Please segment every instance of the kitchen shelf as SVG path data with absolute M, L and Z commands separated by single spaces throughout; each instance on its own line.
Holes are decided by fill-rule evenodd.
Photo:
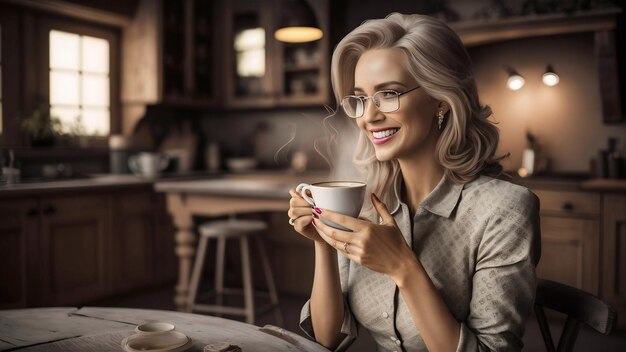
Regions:
M 569 15 L 561 13 L 507 18 L 495 20 L 484 20 L 466 21 L 449 23 L 449 26 L 457 32 L 466 46 L 473 46 L 487 44 L 501 41 L 532 37 L 589 32 L 612 30 L 616 28 L 616 16 L 622 12 L 619 8 L 613 7 L 609 8 L 580 12 Z

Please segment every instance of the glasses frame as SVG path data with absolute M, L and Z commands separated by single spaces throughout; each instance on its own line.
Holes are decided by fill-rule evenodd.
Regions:
M 371 99 L 378 110 L 383 113 L 390 113 L 399 110 L 400 106 L 400 96 L 408 93 L 421 87 L 420 85 L 415 87 L 407 90 L 403 92 L 399 92 L 395 90 L 391 89 L 387 89 L 381 90 L 376 92 L 370 96 L 358 95 L 347 95 L 342 98 L 341 105 L 346 115 L 350 117 L 355 119 L 360 118 L 364 115 L 367 106 L 366 101 Z M 381 111 L 378 104 L 376 104 L 376 100 L 373 99 L 373 97 L 380 93 L 388 93 L 390 92 L 395 93 L 398 104 L 397 108 L 393 110 L 389 111 Z M 348 98 L 354 98 L 358 99 L 362 102 L 363 106 L 361 115 L 357 116 L 350 116 L 344 105 L 344 101 Z

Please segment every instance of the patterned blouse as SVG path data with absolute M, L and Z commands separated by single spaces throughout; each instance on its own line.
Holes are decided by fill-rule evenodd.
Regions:
M 540 255 L 539 199 L 526 188 L 505 181 L 483 176 L 465 184 L 456 184 L 444 176 L 437 186 L 418 207 L 411 226 L 408 206 L 398 199 L 396 205 L 389 207 L 400 229 L 453 315 L 461 325 L 460 339 L 457 351 L 520 351 L 523 346 L 522 340 L 526 319 L 533 308 L 536 284 L 535 268 Z M 378 351 L 428 351 L 396 284 L 388 276 L 368 269 L 338 254 L 338 262 L 344 301 L 345 314 L 341 330 L 346 336 L 336 351 L 342 351 L 349 347 L 357 335 L 357 323 L 369 331 L 376 343 Z M 301 313 L 300 326 L 314 340 L 309 301 L 304 306 Z

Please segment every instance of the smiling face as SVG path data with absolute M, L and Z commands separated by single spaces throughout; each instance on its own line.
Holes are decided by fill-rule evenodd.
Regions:
M 422 88 L 418 88 L 400 96 L 399 110 L 385 113 L 379 111 L 370 99 L 366 100 L 365 111 L 362 117 L 356 119 L 359 127 L 369 138 L 374 146 L 376 156 L 379 161 L 386 161 L 394 159 L 411 159 L 423 151 L 434 150 L 438 135 L 436 120 L 436 115 L 440 105 L 438 101 L 426 94 Z M 361 96 L 371 96 L 381 90 L 394 90 L 400 93 L 405 92 L 419 85 L 409 73 L 406 54 L 401 49 L 393 48 L 391 49 L 375 49 L 364 52 L 357 63 L 355 70 L 355 84 L 354 95 Z

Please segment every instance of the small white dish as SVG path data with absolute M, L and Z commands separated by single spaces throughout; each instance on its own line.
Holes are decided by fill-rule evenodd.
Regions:
M 145 322 L 136 326 L 135 330 L 137 333 L 144 334 L 161 333 L 173 331 L 175 329 L 175 325 L 171 323 L 158 321 L 148 321 L 150 322 Z
M 193 344 L 193 340 L 181 332 L 175 331 L 171 331 L 169 332 L 154 334 L 144 334 L 140 333 L 129 336 L 122 341 L 122 346 L 126 352 L 131 352 L 145 351 L 152 352 L 181 352 L 190 348 Z

